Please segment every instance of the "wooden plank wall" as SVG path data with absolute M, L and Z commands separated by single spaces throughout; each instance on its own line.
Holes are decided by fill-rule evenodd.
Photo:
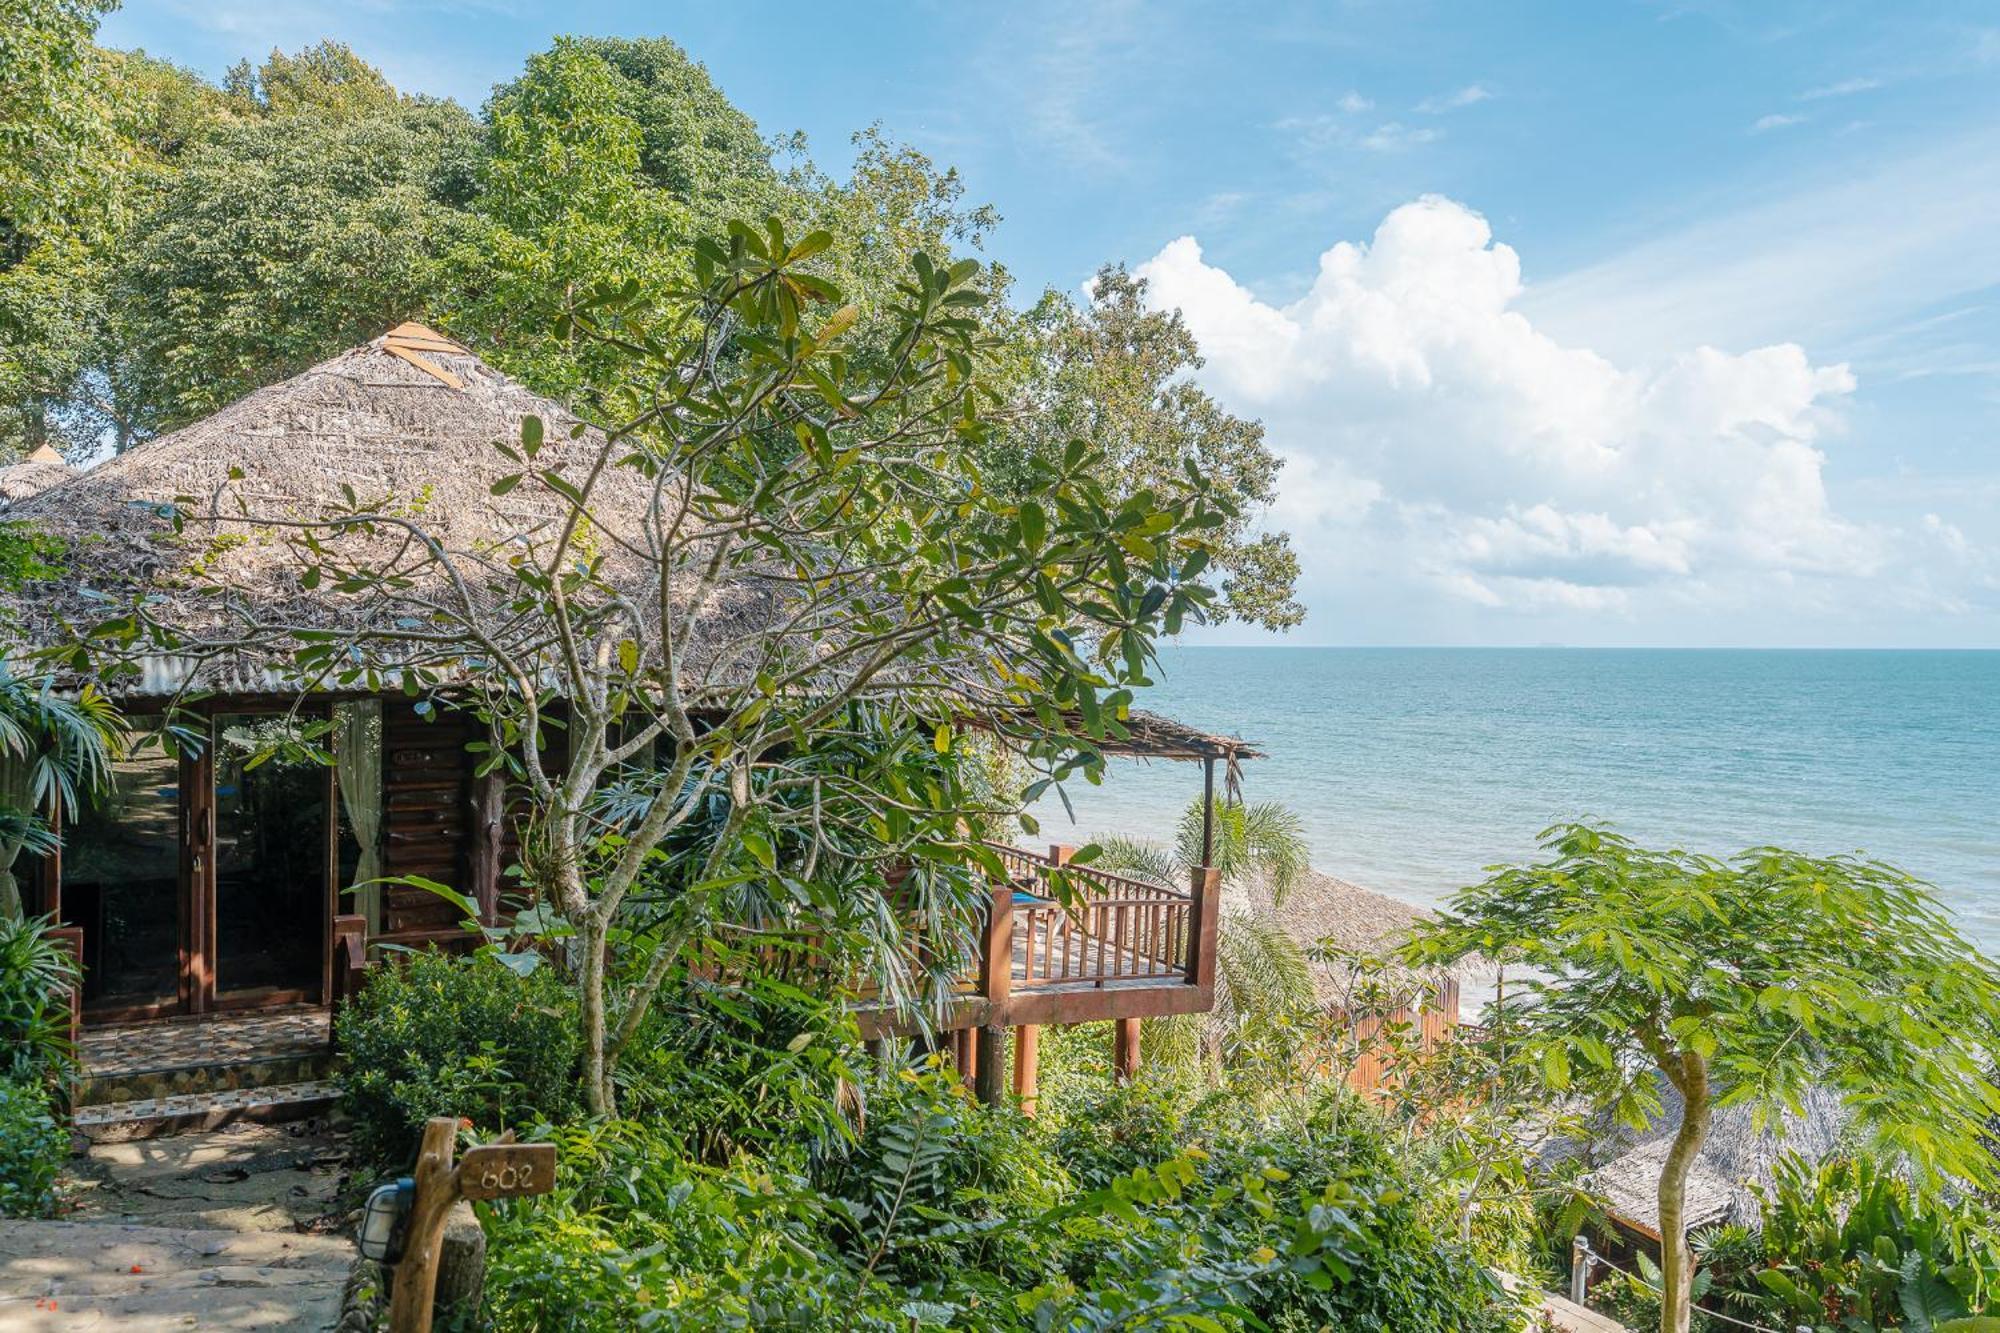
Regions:
M 389 876 L 418 875 L 476 896 L 468 877 L 468 837 L 471 821 L 470 784 L 471 758 L 464 746 L 475 737 L 475 721 L 448 711 L 429 719 L 417 713 L 413 701 L 386 698 L 383 704 L 383 800 L 384 873 Z M 385 891 L 382 940 L 412 944 L 463 938 L 457 927 L 463 915 L 450 903 L 420 889 L 392 886 Z

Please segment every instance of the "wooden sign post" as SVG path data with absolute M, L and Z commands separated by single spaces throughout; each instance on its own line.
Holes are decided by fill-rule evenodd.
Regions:
M 501 1142 L 469 1148 L 463 1158 L 454 1163 L 457 1120 L 441 1117 L 427 1121 L 414 1174 L 414 1195 L 405 1227 L 403 1255 L 395 1270 L 390 1309 L 390 1333 L 430 1333 L 441 1242 L 447 1217 L 460 1199 L 485 1200 L 543 1194 L 551 1191 L 556 1163 L 556 1145 L 511 1143 L 511 1134 Z

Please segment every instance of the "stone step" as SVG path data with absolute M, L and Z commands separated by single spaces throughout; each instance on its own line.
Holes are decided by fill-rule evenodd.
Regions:
M 340 1096 L 339 1084 L 330 1081 L 310 1080 L 283 1084 L 145 1098 L 81 1106 L 73 1114 L 73 1128 L 91 1142 L 117 1142 L 213 1129 L 237 1122 L 280 1122 L 324 1114 L 332 1109 Z
M 137 1069 L 99 1070 L 86 1068 L 77 1085 L 76 1104 L 80 1107 L 268 1087 L 322 1080 L 333 1071 L 334 1059 L 331 1050 L 321 1050 L 263 1053 L 237 1058 Z

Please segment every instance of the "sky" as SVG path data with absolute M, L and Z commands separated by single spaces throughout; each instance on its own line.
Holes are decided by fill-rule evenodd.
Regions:
M 995 204 L 1005 221 L 986 246 L 1028 299 L 1047 286 L 1078 293 L 1101 262 L 1125 261 L 1148 279 L 1152 303 L 1181 311 L 1207 355 L 1198 380 L 1232 410 L 1261 419 L 1287 466 L 1265 523 L 1293 534 L 1309 618 L 1282 641 L 1305 644 L 2000 647 L 2000 9 L 1991 4 L 1664 0 L 1289 3 L 701 4 L 515 0 L 128 0 L 99 35 L 218 75 L 234 61 L 331 37 L 346 42 L 405 90 L 450 96 L 473 108 L 557 33 L 673 37 L 769 135 L 804 130 L 821 165 L 839 170 L 852 132 L 874 123 L 964 173 L 970 200 Z M 1266 632 L 1226 625 L 1192 632 L 1195 642 L 1274 642 Z

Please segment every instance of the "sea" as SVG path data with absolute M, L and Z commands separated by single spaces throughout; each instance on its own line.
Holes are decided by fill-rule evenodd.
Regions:
M 1534 857 L 1536 835 L 1554 822 L 1586 817 L 1605 820 L 1642 843 L 1723 854 L 1777 844 L 1816 854 L 1862 852 L 1928 880 L 1981 950 L 2000 957 L 2000 651 L 1927 651 L 1218 647 L 1168 646 L 1139 705 L 1208 731 L 1246 737 L 1269 755 L 1241 766 L 1245 799 L 1280 801 L 1302 815 L 1316 869 L 1421 905 L 1435 905 L 1494 865 Z M 1199 764 L 1116 760 L 1102 785 L 1067 784 L 1075 820 L 1052 795 L 1035 806 L 1042 842 L 1082 842 L 1112 832 L 1170 842 L 1177 817 L 1201 792 Z

